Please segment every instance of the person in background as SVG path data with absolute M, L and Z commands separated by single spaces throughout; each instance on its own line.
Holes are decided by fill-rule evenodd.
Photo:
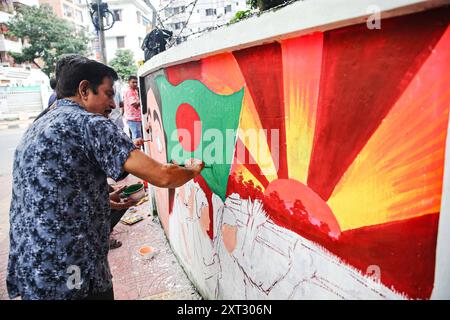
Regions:
M 56 82 L 57 84 L 56 78 L 51 78 L 50 81 L 50 86 L 53 91 L 50 97 L 49 96 L 48 105 L 47 107 L 49 107 L 57 100 L 56 91 L 55 92 L 56 86 Z
M 125 91 L 123 98 L 124 106 L 124 115 L 131 132 L 132 141 L 143 137 L 142 136 L 141 109 L 138 91 L 138 86 L 137 77 L 133 75 L 129 77 L 128 83 L 128 87 Z

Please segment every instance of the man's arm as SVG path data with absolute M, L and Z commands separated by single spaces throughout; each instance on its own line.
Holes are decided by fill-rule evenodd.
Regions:
M 158 162 L 139 150 L 133 150 L 130 154 L 124 165 L 124 170 L 158 187 L 169 188 L 175 188 L 184 184 L 198 175 L 199 175 L 205 164 L 202 163 L 184 167 L 172 164 L 163 164 Z

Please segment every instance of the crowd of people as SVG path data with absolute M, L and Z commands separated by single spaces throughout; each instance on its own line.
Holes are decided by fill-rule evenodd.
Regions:
M 68 55 L 58 61 L 55 72 L 54 99 L 46 110 L 41 113 L 25 133 L 15 152 L 13 170 L 13 183 L 10 213 L 10 245 L 7 278 L 7 290 L 10 298 L 35 299 L 115 299 L 107 256 L 109 249 L 120 245 L 110 239 L 111 229 L 129 206 L 134 205 L 132 201 L 121 202 L 118 196 L 121 191 L 108 185 L 107 178 L 117 181 L 126 175 L 131 174 L 158 187 L 173 188 L 180 186 L 200 174 L 204 164 L 194 159 L 185 167 L 156 161 L 140 150 L 142 143 L 142 129 L 140 125 L 140 108 L 136 77 L 129 77 L 129 87 L 123 95 L 123 114 L 131 133 L 129 137 L 120 126 L 121 110 L 121 99 L 114 84 L 118 77 L 113 69 L 103 64 L 79 55 Z

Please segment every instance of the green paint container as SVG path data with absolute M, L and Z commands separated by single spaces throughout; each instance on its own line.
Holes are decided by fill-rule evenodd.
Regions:
M 145 195 L 144 186 L 142 183 L 138 183 L 130 186 L 123 190 L 122 193 L 126 196 L 131 198 L 135 200 L 139 199 L 143 196 Z

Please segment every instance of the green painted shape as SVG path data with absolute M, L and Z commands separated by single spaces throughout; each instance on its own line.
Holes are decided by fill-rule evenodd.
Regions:
M 174 160 L 181 163 L 190 158 L 202 159 L 211 168 L 204 168 L 201 174 L 212 191 L 225 201 L 226 189 L 236 142 L 236 136 L 244 93 L 244 88 L 230 95 L 220 95 L 210 91 L 202 82 L 195 80 L 187 80 L 176 86 L 171 85 L 164 76 L 158 76 L 155 80 L 160 91 L 162 106 L 162 112 L 163 124 L 167 139 L 167 157 L 168 161 Z M 178 107 L 183 103 L 187 103 L 193 107 L 199 116 L 202 123 L 202 137 L 198 148 L 192 152 L 184 150 L 179 143 L 176 131 L 176 115 Z M 209 134 L 215 136 L 222 135 L 222 144 L 209 138 Z M 220 163 L 216 163 L 220 158 L 224 159 Z M 223 146 L 220 150 L 217 146 Z

